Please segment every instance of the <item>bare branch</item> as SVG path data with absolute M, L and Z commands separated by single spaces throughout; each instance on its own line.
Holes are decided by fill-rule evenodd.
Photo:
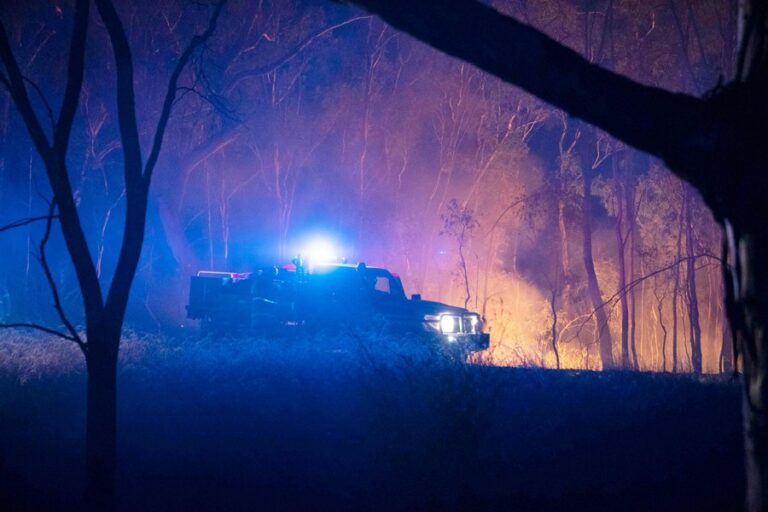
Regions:
M 576 52 L 554 40 L 542 32 L 501 13 L 485 2 L 476 0 L 351 0 L 398 28 L 450 55 L 471 63 L 509 83 L 513 84 L 580 119 L 601 128 L 616 138 L 665 160 L 677 175 L 697 185 L 720 183 L 724 180 L 712 172 L 712 160 L 723 156 L 716 154 L 714 140 L 722 140 L 731 134 L 724 133 L 714 111 L 707 102 L 689 95 L 675 93 L 641 84 L 590 62 Z
M 646 280 L 666 271 L 670 270 L 676 266 L 690 259 L 707 258 L 715 260 L 719 262 L 722 261 L 720 257 L 710 253 L 697 254 L 697 255 L 682 257 L 669 265 L 655 270 L 643 276 L 637 278 L 629 283 L 622 289 L 618 291 L 602 304 L 604 306 L 608 305 L 612 302 L 614 302 L 633 288 Z
M 55 131 L 55 123 L 54 118 L 53 111 L 49 103 L 45 97 L 42 91 L 36 83 L 30 79 L 24 76 L 24 81 L 30 84 L 35 91 L 45 107 L 49 120 L 51 124 L 51 129 Z
M 43 269 L 48 284 L 51 290 L 54 301 L 54 306 L 58 314 L 60 319 L 66 328 L 69 334 L 62 333 L 53 329 L 32 323 L 0 324 L 0 327 L 23 327 L 36 329 L 56 336 L 65 339 L 75 342 L 84 353 L 87 351 L 87 346 L 71 323 L 67 318 L 62 307 L 58 290 L 46 258 L 45 249 L 51 233 L 53 220 L 59 217 L 55 215 L 56 203 L 51 201 L 49 209 L 48 215 L 19 220 L 15 222 L 0 228 L 0 232 L 14 228 L 24 226 L 40 220 L 46 220 L 46 225 L 44 234 L 39 246 L 40 256 L 39 260 Z
M 9 323 L 11 324 L 0 323 L 0 328 L 26 328 L 38 330 L 58 337 L 64 339 L 71 341 L 75 341 L 72 337 L 66 334 L 56 330 L 40 325 L 32 323 Z
M 44 162 L 48 179 L 58 206 L 62 230 L 83 294 L 87 315 L 101 309 L 101 292 L 77 211 L 66 167 L 66 158 L 69 135 L 80 94 L 84 63 L 85 33 L 87 26 L 89 0 L 77 0 L 75 11 L 75 23 L 69 63 L 70 68 L 81 68 L 68 70 L 68 82 L 59 122 L 54 131 L 54 144 L 50 142 L 43 129 L 28 96 L 24 79 L 2 23 L 0 23 L 0 59 L 6 68 L 9 87 L 13 101 L 23 119 L 35 147 Z
M 178 81 L 182 72 L 195 50 L 206 42 L 212 35 L 215 30 L 218 19 L 227 0 L 219 0 L 215 6 L 207 28 L 203 33 L 195 35 L 179 59 L 174 69 L 169 82 L 159 121 L 156 130 L 152 147 L 143 171 L 143 176 L 145 187 L 149 185 L 154 168 L 158 159 L 164 135 L 178 89 Z
M 639 277 L 627 284 L 602 303 L 599 308 L 594 308 L 579 327 L 574 335 L 566 341 L 577 338 L 580 334 L 584 326 L 592 319 L 599 309 L 609 306 L 613 306 L 620 298 L 628 293 L 635 287 L 641 283 L 657 275 L 670 270 L 682 264 L 690 259 L 707 258 L 722 262 L 721 258 L 711 253 L 703 253 L 697 255 L 682 257 L 676 260 L 670 264 L 655 270 L 643 276 Z M 699 268 L 705 267 L 710 264 L 706 264 Z M 605 325 L 599 327 L 600 329 L 605 328 Z
M 1 324 L 0 327 L 24 327 L 36 329 L 75 342 L 81 350 L 85 353 L 87 352 L 87 346 L 67 317 L 63 309 L 57 287 L 47 260 L 45 250 L 47 243 L 50 238 L 53 220 L 59 217 L 55 215 L 56 203 L 51 201 L 49 209 L 48 215 L 24 219 L 15 222 L 2 227 L 0 227 L 0 232 L 30 224 L 37 221 L 44 220 L 46 221 L 45 231 L 40 243 L 39 250 L 39 259 L 54 300 L 54 306 L 60 319 L 70 334 L 65 334 L 49 328 L 35 324 L 29 323 L 7 324 Z
M 13 52 L 3 24 L 0 21 L 0 59 L 6 68 L 7 76 L 3 76 L 2 81 L 9 91 L 16 107 L 19 111 L 27 127 L 35 147 L 44 159 L 51 157 L 51 145 L 41 126 L 32 106 L 24 84 L 24 79 Z
M 490 234 L 497 226 L 505 215 L 510 211 L 516 206 L 525 202 L 529 200 L 534 199 L 541 195 L 543 193 L 540 191 L 536 191 L 524 196 L 520 197 L 507 206 L 497 218 L 488 231 L 486 235 Z
M 201 92 L 193 87 L 178 87 L 176 90 L 182 93 L 176 98 L 174 102 L 174 106 L 185 98 L 187 94 L 191 94 L 198 97 L 203 101 L 207 103 L 217 111 L 221 112 L 220 105 L 216 102 L 209 96 Z
M 273 72 L 286 64 L 292 60 L 300 53 L 317 39 L 337 29 L 358 21 L 371 19 L 371 16 L 357 16 L 320 29 L 310 34 L 299 43 L 279 58 L 274 61 L 256 68 L 245 70 L 235 74 L 232 78 L 232 82 L 227 90 L 231 90 L 235 87 L 243 80 L 250 77 L 258 76 Z
M 0 227 L 0 232 L 6 231 L 34 223 L 40 221 L 49 219 L 49 216 L 40 216 L 21 219 Z M 57 215 L 52 218 L 57 219 L 58 217 Z
M 45 251 L 47 243 L 50 237 L 52 225 L 56 208 L 56 202 L 52 201 L 49 207 L 45 231 L 39 247 L 40 255 L 40 262 L 42 267 L 54 301 L 54 306 L 60 319 L 69 333 L 69 338 L 76 343 L 84 354 L 87 354 L 87 347 L 72 324 L 68 319 L 63 309 L 57 287 L 48 263 Z
M 201 99 L 209 104 L 219 115 L 232 121 L 238 123 L 243 122 L 238 116 L 235 108 L 229 106 L 228 101 L 223 94 L 219 93 L 208 78 L 206 71 L 208 67 L 204 61 L 205 51 L 209 46 L 205 43 L 200 51 L 199 57 L 195 63 L 195 70 L 193 74 L 193 83 L 191 87 L 194 91 Z M 186 87 L 178 87 L 182 91 L 182 95 L 177 97 L 174 102 L 174 106 L 181 101 L 185 95 L 183 92 Z M 198 84 L 202 85 L 203 92 L 197 90 Z

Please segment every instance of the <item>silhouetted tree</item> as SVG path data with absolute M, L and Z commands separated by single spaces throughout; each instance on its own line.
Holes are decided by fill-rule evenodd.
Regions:
M 627 275 L 625 252 L 625 243 L 629 235 L 628 230 L 625 237 L 624 225 L 627 221 L 628 213 L 623 173 L 619 169 L 618 163 L 614 157 L 612 160 L 614 193 L 616 201 L 616 220 L 615 233 L 616 239 L 618 272 L 619 276 L 618 283 L 619 289 L 626 289 Z M 631 368 L 629 352 L 629 304 L 628 297 L 629 293 L 623 293 L 620 298 L 621 310 L 621 366 L 626 369 Z
M 445 213 L 441 216 L 443 223 L 443 229 L 440 233 L 447 235 L 456 240 L 459 258 L 458 263 L 458 267 L 465 294 L 464 301 L 464 307 L 467 308 L 471 297 L 469 277 L 466 255 L 467 245 L 471 236 L 472 232 L 478 225 L 471 210 L 461 206 L 453 199 L 448 202 Z
M 681 272 L 680 265 L 676 265 L 674 272 L 674 283 L 672 299 L 672 314 L 673 318 L 672 335 L 672 372 L 677 371 L 679 362 L 678 353 L 679 346 L 678 343 L 678 300 L 680 292 L 680 286 Z M 682 193 L 682 204 L 679 216 L 679 223 L 676 247 L 677 249 L 677 260 L 681 262 L 682 252 L 682 238 L 684 231 L 684 216 L 689 193 L 685 186 L 681 187 Z
M 739 40 L 735 75 L 728 84 L 722 84 L 703 98 L 647 86 L 598 66 L 539 31 L 474 0 L 352 0 L 395 26 L 447 53 L 467 61 L 600 128 L 624 142 L 664 160 L 672 172 L 695 186 L 724 228 L 729 253 L 734 255 L 734 267 L 726 269 L 726 310 L 743 361 L 749 510 L 768 510 L 768 270 L 764 263 L 768 257 L 768 231 L 763 213 L 768 161 L 768 149 L 761 129 L 768 113 L 768 3 L 760 0 L 739 1 Z
M 66 246 L 75 270 L 82 297 L 85 316 L 85 338 L 67 320 L 60 305 L 53 280 L 49 277 L 57 309 L 67 330 L 57 334 L 78 344 L 85 357 L 88 376 L 86 426 L 86 451 L 88 478 L 88 503 L 95 510 L 108 510 L 114 507 L 116 463 L 116 378 L 117 360 L 124 318 L 144 239 L 149 187 L 172 109 L 177 97 L 181 73 L 194 54 L 212 35 L 225 0 L 216 2 L 206 30 L 193 38 L 181 54 L 171 74 L 151 148 L 145 161 L 142 155 L 135 101 L 133 66 L 130 46 L 121 20 L 111 0 L 93 0 L 108 35 L 115 59 L 117 116 L 121 138 L 126 206 L 123 236 L 117 264 L 105 297 L 102 291 L 97 270 L 84 233 L 68 169 L 68 152 L 72 130 L 82 91 L 91 0 L 77 0 L 74 9 L 74 23 L 68 61 L 66 86 L 58 117 L 54 120 L 52 110 L 47 111 L 52 126 L 47 127 L 29 97 L 29 84 L 18 63 L 4 27 L 0 23 L 0 60 L 4 67 L 0 81 L 7 89 L 27 128 L 36 150 L 42 159 L 53 194 L 46 233 L 46 240 L 56 210 Z M 47 333 L 54 330 L 36 326 Z
M 702 374 L 702 363 L 701 330 L 699 316 L 699 311 L 696 282 L 696 274 L 692 208 L 692 200 L 688 198 L 685 205 L 685 209 L 686 253 L 688 257 L 686 268 L 686 280 L 688 299 L 689 325 L 689 336 L 691 348 L 691 364 L 693 372 L 698 374 Z
M 593 253 L 592 229 L 592 185 L 596 165 L 592 163 L 594 159 L 588 148 L 594 147 L 594 137 L 590 136 L 588 145 L 583 140 L 580 154 L 582 184 L 583 188 L 581 214 L 583 248 L 582 252 L 587 282 L 587 288 L 590 300 L 595 312 L 596 336 L 603 369 L 612 369 L 615 365 L 612 351 L 613 345 L 606 306 L 602 298 L 602 294 L 595 269 Z M 585 127 L 588 134 L 594 134 L 594 130 L 590 127 Z

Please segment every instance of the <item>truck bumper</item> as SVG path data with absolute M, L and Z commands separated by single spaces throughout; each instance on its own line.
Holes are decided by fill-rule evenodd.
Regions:
M 480 334 L 472 335 L 464 334 L 452 336 L 448 335 L 438 335 L 438 339 L 443 346 L 448 349 L 455 349 L 467 352 L 474 352 L 484 350 L 488 348 L 490 343 L 490 335 L 486 333 L 482 333 Z

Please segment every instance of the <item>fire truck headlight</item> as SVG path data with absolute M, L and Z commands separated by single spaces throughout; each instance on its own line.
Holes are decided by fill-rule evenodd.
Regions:
M 454 334 L 460 332 L 460 327 L 461 317 L 456 315 L 446 314 L 440 315 L 440 330 L 442 334 Z
M 475 334 L 479 332 L 480 330 L 480 320 L 479 315 L 475 314 L 473 314 L 469 316 L 469 317 L 471 329 L 471 332 Z

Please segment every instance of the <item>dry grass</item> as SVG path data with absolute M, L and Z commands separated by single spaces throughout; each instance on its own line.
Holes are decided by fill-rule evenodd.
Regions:
M 209 339 L 188 335 L 176 337 L 127 333 L 120 354 L 119 399 L 122 510 L 473 510 L 602 510 L 737 509 L 743 476 L 738 386 L 725 382 L 702 382 L 682 376 L 517 369 L 467 364 L 430 346 L 371 332 L 275 339 Z M 51 509 L 66 501 L 76 507 L 84 417 L 83 358 L 75 346 L 45 336 L 0 331 L 0 502 L 9 498 L 31 510 Z
M 21 383 L 26 383 L 32 380 L 85 372 L 85 361 L 82 353 L 75 343 L 41 333 L 19 330 L 2 329 L 0 333 L 0 375 L 16 379 Z M 140 335 L 129 331 L 123 338 L 121 345 L 120 361 L 123 366 L 137 363 L 145 357 L 150 346 L 159 344 L 159 337 Z

